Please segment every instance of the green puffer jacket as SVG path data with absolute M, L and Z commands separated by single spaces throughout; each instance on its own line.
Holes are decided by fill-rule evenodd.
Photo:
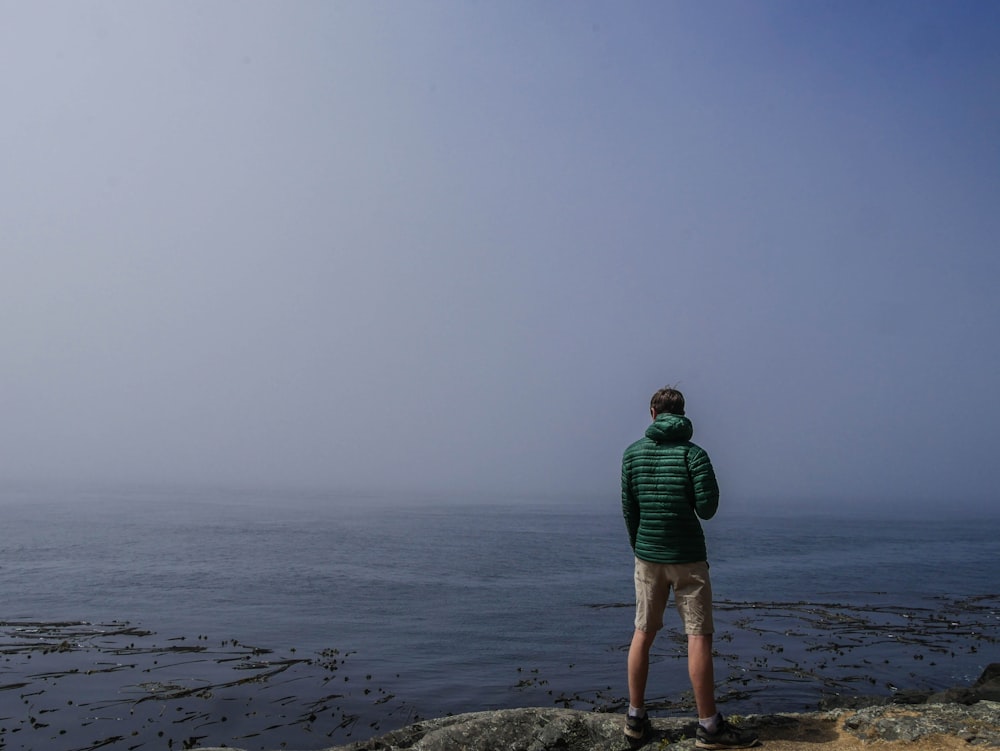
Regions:
M 705 541 L 699 518 L 708 520 L 716 513 L 719 497 L 718 485 L 710 459 L 703 449 L 690 441 L 694 431 L 691 421 L 683 416 L 664 414 L 656 417 L 644 437 L 627 448 L 622 460 L 622 508 L 631 544 L 637 558 L 654 563 L 689 563 L 707 560 Z

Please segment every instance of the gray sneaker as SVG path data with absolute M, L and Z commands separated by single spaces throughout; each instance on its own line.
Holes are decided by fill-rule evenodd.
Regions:
M 758 744 L 758 736 L 751 731 L 739 729 L 728 722 L 720 715 L 717 729 L 715 733 L 710 733 L 699 724 L 696 733 L 695 747 L 701 749 L 715 750 L 720 749 L 734 749 L 754 747 Z
M 626 722 L 624 728 L 624 734 L 631 743 L 639 743 L 645 739 L 651 730 L 651 722 L 648 713 L 640 717 L 626 716 Z

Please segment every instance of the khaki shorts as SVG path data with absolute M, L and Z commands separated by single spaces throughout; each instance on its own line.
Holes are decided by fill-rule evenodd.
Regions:
M 636 612 L 634 628 L 647 632 L 655 632 L 663 627 L 663 616 L 671 589 L 674 590 L 675 604 L 683 622 L 686 635 L 705 635 L 714 633 L 712 610 L 712 592 L 708 565 L 706 561 L 683 564 L 664 564 L 647 562 L 636 558 L 635 565 Z

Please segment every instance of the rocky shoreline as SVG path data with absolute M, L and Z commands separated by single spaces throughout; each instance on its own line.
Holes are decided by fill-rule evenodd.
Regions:
M 857 751 L 875 744 L 914 751 L 948 751 L 967 747 L 1000 748 L 1000 663 L 992 663 L 972 686 L 934 693 L 903 692 L 893 697 L 855 697 L 842 699 L 839 706 L 812 713 L 752 715 L 730 719 L 756 731 L 763 745 L 772 751 L 807 749 L 814 751 Z M 420 722 L 368 740 L 332 747 L 330 751 L 630 751 L 622 733 L 622 715 L 570 709 L 523 708 L 470 713 Z M 653 735 L 642 747 L 662 751 L 687 751 L 694 748 L 694 722 L 689 718 L 653 718 Z M 222 751 L 206 748 L 199 751 Z

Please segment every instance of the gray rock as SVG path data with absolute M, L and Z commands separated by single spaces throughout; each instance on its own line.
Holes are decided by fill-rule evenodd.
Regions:
M 939 703 L 910 706 L 887 705 L 862 709 L 844 717 L 842 726 L 849 732 L 865 741 L 903 741 L 910 742 L 931 736 L 940 735 L 962 738 L 970 743 L 992 747 L 1000 747 L 1000 703 L 981 701 L 972 705 Z

